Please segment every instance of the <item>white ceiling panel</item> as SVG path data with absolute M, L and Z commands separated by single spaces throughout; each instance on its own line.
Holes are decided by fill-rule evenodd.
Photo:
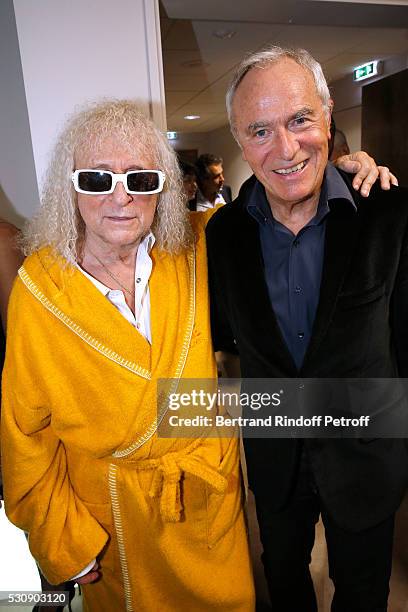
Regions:
M 205 103 L 199 103 L 195 100 L 194 100 L 181 107 L 180 106 L 176 107 L 175 111 L 170 112 L 170 109 L 168 109 L 168 115 L 172 116 L 175 112 L 178 114 L 183 112 L 183 115 L 188 114 L 209 115 L 214 113 L 223 114 L 225 113 L 225 105 L 223 101 L 217 104 Z
M 285 24 L 292 23 L 302 25 L 328 25 L 336 23 L 337 25 L 395 27 L 408 24 L 408 14 L 405 9 L 407 5 L 403 0 L 395 1 L 391 3 L 387 0 L 370 3 L 349 0 L 346 5 L 342 0 L 327 1 L 303 0 L 257 0 L 253 3 L 246 0 L 207 0 L 203 2 L 188 0 L 161 0 L 169 17 L 175 19 L 181 19 L 223 21 L 241 21 L 249 23 L 264 23 Z
M 238 19 L 242 21 L 264 23 L 277 18 L 281 19 L 287 15 L 287 6 L 294 4 L 292 0 L 287 0 L 284 2 L 281 0 L 256 0 L 256 2 L 248 2 L 248 0 L 235 0 L 231 2 L 220 0 L 207 0 L 203 3 L 196 0 L 161 0 L 169 17 L 175 19 L 208 20 L 218 20 L 229 21 L 232 19 Z
M 348 28 L 320 26 L 313 27 L 307 26 L 286 26 L 274 42 L 284 46 L 292 46 L 304 48 L 311 52 L 318 61 L 323 62 L 338 54 L 355 46 L 369 33 L 369 29 L 355 28 Z
M 225 100 L 225 94 L 227 86 L 227 80 L 220 80 L 217 84 L 201 92 L 196 94 L 194 100 L 199 103 L 206 104 L 218 103 L 219 104 L 224 104 Z
M 165 40 L 168 34 L 170 29 L 174 24 L 174 20 L 169 19 L 164 13 L 164 11 L 160 11 L 160 25 L 162 42 Z
M 195 33 L 191 21 L 181 20 L 171 20 L 172 27 L 167 29 L 165 35 L 162 36 L 162 42 L 163 50 L 193 50 L 198 48 Z
M 169 129 L 188 131 L 204 131 L 225 125 L 227 121 L 224 104 L 226 90 L 235 67 L 246 53 L 260 49 L 267 43 L 306 48 L 321 62 L 329 81 L 333 82 L 349 74 L 354 66 L 374 58 L 379 59 L 393 55 L 408 54 L 408 27 L 378 27 L 394 20 L 393 26 L 402 25 L 396 19 L 395 8 L 377 3 L 375 9 L 364 4 L 347 6 L 347 10 L 359 11 L 357 22 L 341 27 L 338 19 L 329 21 L 330 25 L 320 25 L 330 14 L 330 8 L 334 9 L 342 2 L 315 2 L 311 0 L 257 0 L 251 3 L 246 0 L 208 0 L 204 3 L 188 0 L 162 0 L 167 10 L 171 9 L 170 18 L 180 14 L 182 19 L 163 18 L 163 47 L 165 84 Z M 368 27 L 363 18 L 374 11 L 378 23 L 373 27 Z M 298 12 L 284 22 L 276 23 L 290 7 L 295 7 Z M 187 114 L 201 114 L 201 120 L 186 124 L 183 116 Z M 224 31 L 225 37 L 218 37 L 213 34 Z M 302 15 L 303 24 L 296 20 L 296 15 Z M 408 10 L 403 14 L 408 16 Z
M 408 52 L 408 29 L 384 29 L 376 28 L 368 30 L 363 40 L 356 45 L 355 49 L 362 52 L 367 52 L 372 55 L 378 55 L 383 54 L 385 55 L 400 54 L 404 52 Z
M 262 23 L 225 22 L 209 21 L 194 21 L 193 25 L 196 36 L 197 42 L 201 51 L 203 60 L 213 63 L 220 61 L 237 62 L 244 54 L 259 48 L 278 35 L 282 29 L 282 25 L 274 25 Z M 223 30 L 236 33 L 231 38 L 219 38 L 213 34 Z
M 352 3 L 368 4 L 391 5 L 404 6 L 408 6 L 408 0 L 313 0 L 320 2 L 339 2 Z
M 171 99 L 171 103 L 180 106 L 187 102 L 191 99 L 196 97 L 197 93 L 193 91 L 190 90 L 186 91 L 168 91 L 166 95 L 166 101 Z
M 202 62 L 201 54 L 199 50 L 167 50 L 164 56 L 164 70 L 166 75 L 173 74 L 195 74 L 193 75 L 201 74 L 205 69 Z
M 224 114 L 209 114 L 199 120 L 191 121 L 184 120 L 182 116 L 173 117 L 169 119 L 168 125 L 168 129 L 172 131 L 185 132 L 204 132 L 212 130 L 225 125 Z
M 166 75 L 166 73 L 164 78 L 166 91 L 176 91 L 180 92 L 185 91 L 187 86 L 191 91 L 200 91 L 210 83 L 204 82 L 202 77 L 200 76 L 188 74 L 189 75 L 179 74 L 172 74 Z

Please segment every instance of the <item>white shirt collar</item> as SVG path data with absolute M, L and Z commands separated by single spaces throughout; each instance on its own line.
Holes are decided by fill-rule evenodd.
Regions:
M 107 296 L 110 291 L 115 291 L 105 285 L 85 270 L 77 263 L 76 265 L 79 270 L 85 275 L 104 296 Z M 151 231 L 141 240 L 138 249 L 139 254 L 139 249 L 145 253 L 150 253 L 155 243 L 155 237 Z

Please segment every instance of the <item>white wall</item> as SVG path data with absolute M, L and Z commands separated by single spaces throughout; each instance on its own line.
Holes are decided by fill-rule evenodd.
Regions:
M 333 113 L 337 128 L 341 130 L 345 133 L 351 152 L 357 151 L 361 149 L 361 105 L 356 107 Z
M 0 90 L 0 216 L 20 227 L 24 217 L 29 215 L 38 205 L 39 201 L 28 115 L 14 12 L 13 0 L 0 0 L 0 81 L 1 85 Z
M 225 126 L 209 133 L 209 152 L 220 155 L 224 161 L 224 174 L 226 184 L 230 185 L 232 189 L 232 196 L 236 197 L 242 184 L 252 173 L 248 165 L 242 158 L 241 151 L 230 131 L 229 126 Z
M 16 57 L 10 56 L 8 52 L 2 53 L 2 67 L 16 75 L 20 74 L 20 88 L 14 87 L 13 95 L 16 107 L 26 108 L 25 128 L 27 123 L 27 110 L 32 144 L 32 152 L 37 183 L 41 184 L 55 138 L 67 115 L 84 102 L 105 97 L 136 98 L 160 127 L 165 130 L 165 110 L 158 5 L 158 0 L 117 0 L 114 4 L 109 0 L 71 0 L 67 2 L 55 0 L 13 0 L 22 70 L 18 69 Z M 33 213 L 35 201 L 18 201 L 15 205 L 27 216 Z M 1 20 L 0 35 L 3 47 L 12 38 L 6 21 Z M 3 156 L 9 143 L 2 138 L 0 148 Z M 16 123 L 10 108 L 6 119 Z M 1 0 L 0 4 L 7 4 L 10 12 L 12 1 Z M 21 72 L 25 88 L 21 88 Z M 12 147 L 16 146 L 11 133 Z

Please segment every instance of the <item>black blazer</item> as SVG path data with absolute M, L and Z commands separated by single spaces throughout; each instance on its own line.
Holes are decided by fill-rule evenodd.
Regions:
M 331 211 L 327 219 L 324 260 L 319 302 L 311 338 L 302 367 L 298 371 L 284 341 L 271 304 L 264 276 L 262 253 L 257 222 L 247 213 L 246 205 L 256 177 L 248 179 L 234 202 L 221 208 L 211 219 L 207 228 L 213 340 L 215 350 L 239 351 L 242 376 L 248 378 L 318 378 L 366 378 L 408 376 L 408 192 L 399 188 L 383 191 L 375 185 L 369 198 L 362 198 L 351 188 L 348 176 L 343 174 L 357 207 L 357 213 L 340 200 L 331 202 Z M 304 441 L 308 450 L 315 479 L 324 504 L 334 519 L 346 529 L 359 530 L 377 524 L 396 510 L 405 491 L 408 479 L 408 457 L 404 439 L 309 439 Z M 288 498 L 295 477 L 300 445 L 297 439 L 245 439 L 245 446 L 250 486 L 258 496 L 268 495 L 275 510 L 283 508 Z

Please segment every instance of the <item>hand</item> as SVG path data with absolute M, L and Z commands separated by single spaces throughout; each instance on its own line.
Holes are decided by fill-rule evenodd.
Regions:
M 75 582 L 82 585 L 84 584 L 88 584 L 97 581 L 100 576 L 99 565 L 97 561 L 88 573 L 81 577 L 77 579 L 75 579 Z
M 360 190 L 361 195 L 365 197 L 369 195 L 372 186 L 379 176 L 381 188 L 385 190 L 389 190 L 391 185 L 398 185 L 398 179 L 391 173 L 387 167 L 376 165 L 375 160 L 362 150 L 352 154 L 339 157 L 335 162 L 335 165 L 344 171 L 350 173 L 356 173 L 352 183 L 355 190 Z

